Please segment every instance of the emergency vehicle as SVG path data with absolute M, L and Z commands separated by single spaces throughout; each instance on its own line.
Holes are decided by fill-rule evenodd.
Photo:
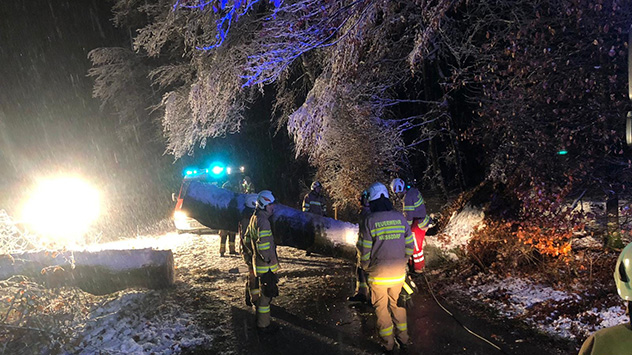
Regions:
M 196 181 L 214 184 L 220 187 L 235 174 L 232 167 L 226 167 L 221 164 L 215 163 L 209 168 L 201 169 L 193 168 L 189 168 L 184 171 L 182 183 L 178 193 L 172 193 L 172 200 L 176 203 L 173 215 L 173 219 L 175 227 L 178 233 L 209 234 L 215 234 L 219 231 L 211 229 L 203 225 L 198 221 L 188 216 L 186 212 L 182 210 L 183 199 L 191 182 Z M 244 174 L 246 169 L 242 165 L 239 169 L 239 173 Z

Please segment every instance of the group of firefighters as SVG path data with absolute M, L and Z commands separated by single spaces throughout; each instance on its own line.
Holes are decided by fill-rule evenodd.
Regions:
M 389 353 L 396 345 L 405 350 L 410 344 L 405 305 L 398 303 L 409 270 L 421 274 L 425 265 L 423 246 L 425 235 L 431 221 L 426 212 L 425 202 L 419 190 L 397 177 L 390 184 L 390 189 L 396 200 L 401 201 L 401 212 L 395 209 L 386 186 L 378 182 L 372 184 L 360 197 L 361 215 L 357 245 L 358 256 L 356 293 L 347 299 L 372 304 L 375 310 L 379 335 L 383 349 Z M 276 200 L 271 191 L 265 190 L 255 195 L 245 195 L 245 205 L 239 225 L 244 260 L 250 269 L 246 283 L 246 302 L 256 307 L 256 324 L 259 331 L 265 334 L 273 330 L 271 326 L 270 303 L 279 293 L 277 285 L 279 265 L 270 219 L 274 213 Z M 632 322 L 600 330 L 587 339 L 579 354 L 632 354 Z M 619 295 L 626 301 L 629 310 L 632 297 L 632 242 L 620 254 L 615 270 L 614 277 Z M 326 216 L 326 208 L 321 184 L 315 180 L 303 201 L 303 211 Z
M 424 266 L 423 243 L 430 219 L 426 213 L 425 202 L 419 190 L 409 186 L 399 177 L 390 182 L 391 191 L 401 203 L 401 212 L 394 209 L 387 187 L 378 181 L 364 191 L 361 198 L 361 219 L 357 244 L 358 256 L 356 294 L 348 300 L 367 302 L 375 307 L 378 329 L 382 345 L 386 351 L 392 350 L 397 342 L 401 348 L 406 348 L 409 344 L 405 307 L 397 302 L 406 277 L 408 268 L 415 272 L 422 272 Z M 274 213 L 276 200 L 271 191 L 265 190 L 256 195 L 245 195 L 245 205 L 239 225 L 239 231 L 243 256 L 249 270 L 246 286 L 246 303 L 256 306 L 256 322 L 258 330 L 264 333 L 271 331 L 270 305 L 273 298 L 278 296 L 277 277 L 276 272 L 280 269 L 270 222 L 271 217 Z M 326 206 L 321 183 L 316 181 L 311 184 L 311 191 L 303 198 L 302 211 L 326 217 Z M 311 252 L 308 247 L 307 256 Z

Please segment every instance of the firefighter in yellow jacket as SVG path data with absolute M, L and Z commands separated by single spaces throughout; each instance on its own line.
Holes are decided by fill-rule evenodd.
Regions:
M 311 191 L 305 195 L 303 200 L 302 211 L 311 213 L 322 216 L 327 216 L 325 200 L 322 194 L 322 184 L 318 181 L 314 181 L 311 186 Z
M 242 217 L 238 225 L 238 227 L 240 238 L 241 251 L 245 262 L 248 268 L 248 276 L 245 287 L 245 300 L 247 305 L 251 306 L 258 301 L 260 292 L 258 280 L 257 280 L 252 262 L 253 258 L 252 241 L 246 232 L 252 217 L 256 208 L 257 195 L 251 194 L 245 195 L 244 208 L 241 214 Z
M 400 212 L 394 211 L 390 201 L 387 188 L 382 183 L 374 183 L 368 188 L 370 213 L 361 225 L 359 244 L 361 255 L 361 267 L 367 271 L 372 303 L 376 310 L 378 331 L 385 350 L 390 352 L 394 347 L 396 339 L 403 349 L 408 345 L 409 337 L 407 327 L 407 318 L 406 309 L 398 306 L 397 302 L 405 280 L 407 261 L 413 253 L 414 245 L 414 238 L 406 219 Z
M 578 355 L 632 355 L 632 319 L 627 323 L 602 329 L 591 335 L 583 344 Z M 627 302 L 628 316 L 632 305 L 632 243 L 629 243 L 622 251 L 615 266 L 614 275 L 615 283 L 620 297 Z
M 271 302 L 274 297 L 278 296 L 278 289 L 277 285 L 278 279 L 275 273 L 279 270 L 279 265 L 274 240 L 271 229 L 270 218 L 274 214 L 275 199 L 272 193 L 266 189 L 257 194 L 256 209 L 250 220 L 246 233 L 251 242 L 252 254 L 252 264 L 259 283 L 260 291 L 258 300 L 256 302 L 256 321 L 258 329 L 264 331 L 268 328 L 271 322 L 270 307 Z
M 408 222 L 415 237 L 415 246 L 413 255 L 411 260 L 412 268 L 415 273 L 422 273 L 425 265 L 425 258 L 423 252 L 423 245 L 426 233 L 430 223 L 430 218 L 426 212 L 425 202 L 419 190 L 414 187 L 407 187 L 404 181 L 398 177 L 392 180 L 390 187 L 393 193 L 402 200 L 402 211 Z

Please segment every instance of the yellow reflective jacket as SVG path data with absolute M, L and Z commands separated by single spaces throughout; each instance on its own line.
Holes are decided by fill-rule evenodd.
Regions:
M 406 274 L 406 264 L 409 257 L 413 254 L 414 246 L 414 239 L 411 229 L 401 212 L 393 211 L 384 211 L 369 214 L 360 225 L 360 236 L 357 247 L 360 252 L 361 267 L 369 273 L 369 284 L 390 285 L 403 282 Z
M 279 266 L 276 251 L 276 247 L 272 233 L 269 219 L 271 215 L 266 210 L 257 209 L 251 218 L 246 233 L 246 238 L 250 240 L 253 254 L 252 257 L 255 274 L 259 276 L 266 273 L 267 271 L 278 272 Z
M 410 225 L 415 219 L 419 220 L 419 228 L 426 228 L 430 222 L 430 219 L 426 212 L 425 201 L 422 196 L 419 190 L 413 187 L 408 190 L 404 196 L 403 201 L 403 209 L 402 211 L 408 222 Z
M 305 195 L 303 200 L 302 211 L 311 213 L 323 216 L 326 216 L 326 206 L 324 197 L 312 190 L 307 194 Z

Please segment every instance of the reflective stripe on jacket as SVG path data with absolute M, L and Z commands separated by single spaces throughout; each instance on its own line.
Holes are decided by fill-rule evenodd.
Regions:
M 256 275 L 264 274 L 268 271 L 276 272 L 280 269 L 278 262 L 276 251 L 276 247 L 272 233 L 269 220 L 270 214 L 264 210 L 257 209 L 251 218 L 246 233 L 246 238 L 250 239 L 253 254 L 252 259 Z
M 247 230 L 252 214 L 244 213 L 240 221 L 238 226 L 240 238 L 241 248 L 241 252 L 244 259 L 247 265 L 251 266 L 252 260 L 251 240 L 247 233 Z
M 430 218 L 427 216 L 426 211 L 425 202 L 419 190 L 413 187 L 408 190 L 405 195 L 403 199 L 403 213 L 406 219 L 410 224 L 415 218 L 420 220 L 419 228 L 426 228 L 430 222 Z
M 304 212 L 308 212 L 322 216 L 326 215 L 326 206 L 324 197 L 312 190 L 307 194 L 305 196 L 303 200 L 302 211 Z
M 406 220 L 400 212 L 394 211 L 370 213 L 360 225 L 360 236 L 357 247 L 360 252 L 361 267 L 369 273 L 368 284 L 389 285 L 403 282 L 406 274 L 406 264 L 409 257 L 413 254 L 414 246 L 414 237 Z

